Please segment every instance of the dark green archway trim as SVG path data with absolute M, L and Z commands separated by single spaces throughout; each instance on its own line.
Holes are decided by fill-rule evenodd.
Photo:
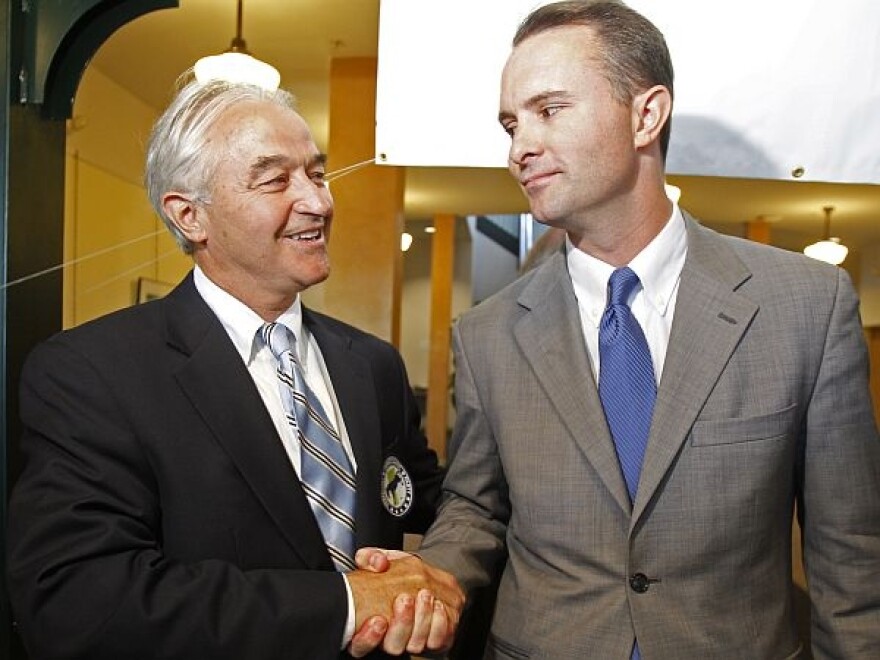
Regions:
M 42 105 L 42 116 L 51 119 L 65 119 L 70 117 L 73 97 L 87 63 L 105 40 L 121 26 L 142 15 L 158 9 L 178 7 L 180 0 L 27 0 L 27 11 L 23 12 L 25 40 L 22 64 L 25 79 L 22 97 L 27 103 Z
M 150 11 L 178 6 L 179 0 L 0 0 L 0 133 L 0 286 L 59 263 L 63 256 L 65 119 L 70 116 L 73 98 L 86 65 L 103 42 L 119 27 Z M 23 660 L 25 656 L 12 631 L 9 603 L 5 588 L 6 504 L 8 491 L 21 469 L 17 447 L 21 429 L 18 419 L 18 381 L 23 359 L 34 345 L 62 328 L 62 276 L 57 272 L 0 291 L 0 437 L 0 659 Z

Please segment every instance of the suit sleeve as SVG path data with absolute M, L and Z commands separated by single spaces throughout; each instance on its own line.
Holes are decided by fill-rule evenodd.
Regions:
M 491 426 L 483 408 L 467 346 L 459 322 L 454 329 L 456 416 L 455 432 L 450 442 L 448 472 L 444 485 L 444 496 L 437 520 L 429 530 L 419 551 L 426 560 L 453 573 L 466 590 L 487 586 L 494 578 L 499 564 L 505 556 L 505 536 L 510 514 L 510 505 L 501 460 Z
M 868 358 L 858 313 L 858 301 L 848 277 L 842 269 L 838 269 L 838 287 L 816 382 L 807 414 L 805 440 L 800 471 L 800 514 L 803 533 L 804 558 L 811 601 L 813 606 L 811 640 L 816 659 L 880 657 L 880 446 L 868 384 Z
M 197 658 L 278 658 L 283 660 L 337 658 L 347 611 L 346 591 L 341 576 L 331 572 L 270 569 L 246 571 L 219 559 L 182 563 L 163 555 L 160 491 L 161 473 L 156 470 L 116 397 L 121 380 L 111 387 L 106 375 L 62 339 L 53 340 L 34 351 L 22 374 L 21 413 L 24 430 L 22 445 L 26 465 L 10 502 L 8 585 L 20 632 L 31 655 L 42 659 Z

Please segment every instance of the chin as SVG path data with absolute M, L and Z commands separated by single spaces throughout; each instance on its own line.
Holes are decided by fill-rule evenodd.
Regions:
M 561 227 L 560 218 L 558 213 L 554 213 L 547 209 L 531 207 L 531 212 L 534 219 L 540 223 L 549 227 Z
M 330 272 L 329 266 L 321 271 L 312 274 L 309 278 L 309 282 L 308 286 L 314 286 L 323 282 L 329 278 Z

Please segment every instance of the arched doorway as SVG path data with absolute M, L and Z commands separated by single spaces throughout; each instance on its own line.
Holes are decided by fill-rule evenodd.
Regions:
M 0 29 L 4 46 L 0 51 L 0 85 L 7 100 L 0 108 L 0 262 L 0 389 L 4 402 L 0 441 L 0 481 L 3 497 L 0 501 L 0 543 L 5 547 L 6 498 L 20 465 L 15 439 L 18 435 L 18 376 L 25 356 L 33 345 L 62 328 L 62 280 L 60 270 L 51 270 L 62 262 L 63 242 L 65 122 L 83 69 L 100 44 L 120 26 L 155 9 L 178 7 L 178 0 L 83 0 L 63 3 L 32 0 L 25 2 L 10 0 L 0 7 Z M 12 632 L 12 622 L 5 586 L 0 589 L 0 656 L 17 660 L 25 657 Z M 5 574 L 4 558 L 0 554 L 0 574 Z

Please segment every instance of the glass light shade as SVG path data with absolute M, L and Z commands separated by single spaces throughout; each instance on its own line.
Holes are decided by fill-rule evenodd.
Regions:
M 280 74 L 274 67 L 247 54 L 239 52 L 227 52 L 217 55 L 204 57 L 198 60 L 193 68 L 196 78 L 201 84 L 211 80 L 223 80 L 236 83 L 248 83 L 256 85 L 270 91 L 275 91 L 280 83 Z
M 838 265 L 843 262 L 848 253 L 848 248 L 840 243 L 840 239 L 836 237 L 830 237 L 829 239 L 817 242 L 807 246 L 804 250 L 804 254 L 812 258 L 826 262 L 834 265 Z
M 401 235 L 401 249 L 404 253 L 411 247 L 413 240 L 413 235 L 407 232 L 403 232 Z

